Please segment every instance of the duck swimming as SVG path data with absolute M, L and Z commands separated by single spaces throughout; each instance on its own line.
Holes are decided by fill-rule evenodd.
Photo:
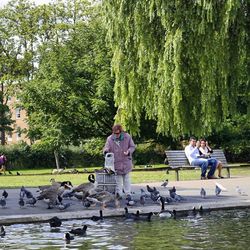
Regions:
M 84 225 L 82 228 L 78 228 L 72 229 L 68 232 L 75 235 L 79 235 L 82 236 L 86 234 L 87 226 L 88 225 Z
M 103 221 L 103 213 L 101 209 L 99 212 L 99 216 L 95 216 L 95 215 L 91 217 L 91 220 L 96 221 Z
M 164 218 L 170 218 L 174 215 L 173 214 L 171 211 L 167 210 L 165 210 L 165 200 L 161 195 L 160 199 L 161 205 L 161 210 L 158 214 L 159 217 Z
M 0 237 L 4 237 L 6 233 L 4 228 L 5 227 L 1 226 L 0 233 Z
M 60 219 L 56 216 L 52 217 L 50 220 L 49 218 L 49 223 L 51 227 L 60 227 L 62 223 L 61 219 Z
M 64 234 L 64 238 L 66 242 L 67 243 L 71 243 L 69 242 L 75 238 L 71 235 L 69 234 L 71 233 L 67 232 Z

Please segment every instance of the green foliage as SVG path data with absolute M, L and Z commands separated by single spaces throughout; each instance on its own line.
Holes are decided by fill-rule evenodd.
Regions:
M 210 136 L 207 139 L 214 143 L 213 147 L 216 148 L 220 147 L 224 149 L 226 154 L 227 160 L 230 162 L 250 162 L 250 133 L 249 135 L 250 127 L 250 121 L 247 115 L 238 115 L 233 119 L 229 119 L 225 122 L 223 127 L 221 131 Z
M 70 24 L 66 15 L 61 21 L 68 33 L 66 38 L 41 44 L 40 49 L 39 68 L 34 76 L 33 80 L 26 84 L 22 91 L 23 105 L 28 113 L 29 130 L 28 135 L 35 140 L 39 139 L 50 145 L 55 149 L 60 151 L 64 145 L 79 145 L 83 139 L 95 136 L 105 135 L 110 128 L 115 111 L 113 100 L 113 80 L 110 73 L 110 53 L 103 41 L 105 40 L 105 31 L 102 25 L 102 17 L 98 5 L 92 8 L 89 7 L 87 2 L 81 1 L 75 1 L 72 7 L 72 2 L 68 1 L 62 6 L 55 5 L 54 8 L 64 8 L 64 11 L 74 9 L 77 18 Z M 79 17 L 84 16 L 89 18 L 85 21 Z M 65 30 L 60 30 L 58 32 L 65 32 Z M 72 15 L 70 11 L 67 15 Z
M 224 1 L 208 0 L 198 1 L 174 0 L 164 1 L 154 0 L 148 1 L 140 0 L 136 1 L 104 0 L 104 9 L 106 17 L 107 35 L 113 51 L 112 69 L 115 76 L 115 100 L 118 111 L 115 119 L 122 123 L 134 134 L 139 133 L 140 122 L 145 111 L 146 118 L 157 121 L 157 132 L 176 137 L 186 134 L 206 135 L 211 134 L 213 130 L 220 130 L 222 124 L 228 117 L 232 117 L 239 112 L 236 103 L 242 96 L 239 96 L 243 88 L 248 90 L 243 96 L 244 100 L 249 104 L 249 43 L 249 0 L 235 1 L 228 0 Z
M 164 145 L 151 141 L 147 141 L 147 142 L 139 144 L 136 145 L 136 149 L 133 155 L 133 161 L 135 165 L 143 165 L 154 164 L 158 163 L 159 164 L 163 163 L 165 158 L 165 154 L 164 152 L 166 149 Z

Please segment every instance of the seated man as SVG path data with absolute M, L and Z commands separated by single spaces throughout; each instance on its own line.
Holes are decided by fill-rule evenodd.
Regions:
M 190 137 L 189 144 L 189 145 L 185 147 L 185 153 L 191 166 L 197 166 L 201 167 L 201 179 L 206 179 L 206 172 L 209 165 L 211 166 L 207 176 L 208 179 L 216 179 L 216 177 L 214 175 L 215 170 L 218 163 L 216 159 L 210 158 L 206 159 L 202 158 L 200 158 L 199 147 L 200 147 L 200 143 L 199 141 L 197 142 L 195 137 Z

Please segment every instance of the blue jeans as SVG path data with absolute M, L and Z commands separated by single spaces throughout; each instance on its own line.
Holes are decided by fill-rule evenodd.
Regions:
M 209 158 L 208 160 L 207 158 L 208 164 L 208 165 L 212 166 L 210 167 L 210 171 L 209 171 L 207 176 L 209 177 L 214 175 L 216 168 L 218 164 L 218 161 L 217 160 L 213 158 Z
M 209 164 L 208 163 L 208 159 L 198 158 L 199 159 L 194 159 L 191 163 L 192 166 L 197 166 L 201 167 L 201 177 L 205 177 L 206 175 L 207 168 Z M 209 173 L 211 171 L 210 169 Z

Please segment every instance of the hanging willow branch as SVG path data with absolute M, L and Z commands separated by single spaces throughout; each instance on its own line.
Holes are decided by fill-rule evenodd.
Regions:
M 215 0 L 198 0 L 194 1 L 180 0 L 103 0 L 106 17 L 106 23 L 108 31 L 107 36 L 113 51 L 112 69 L 116 78 L 115 87 L 115 102 L 118 108 L 116 120 L 122 123 L 133 133 L 138 133 L 142 113 L 146 113 L 147 118 L 157 120 L 157 129 L 159 133 L 175 136 L 186 134 L 208 135 L 214 129 L 219 129 L 221 122 L 235 113 L 235 106 L 238 96 L 239 84 L 248 84 L 247 70 L 247 44 L 249 37 L 247 22 L 249 18 L 249 0 L 240 1 L 230 0 L 219 1 Z

